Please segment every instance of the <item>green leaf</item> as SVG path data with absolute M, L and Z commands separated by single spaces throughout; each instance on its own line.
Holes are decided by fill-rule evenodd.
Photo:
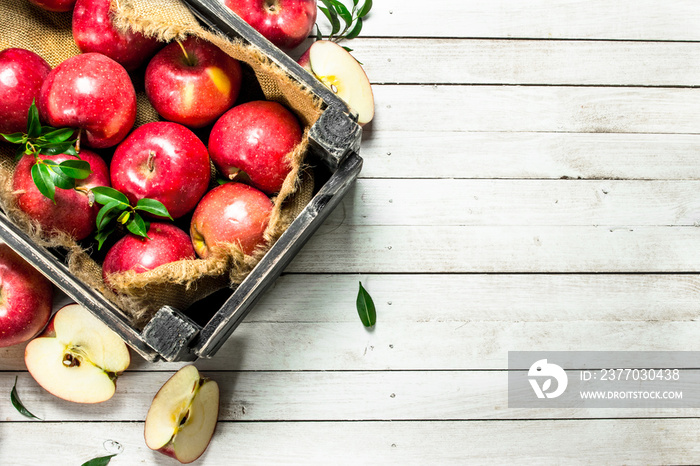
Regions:
M 319 41 L 323 39 L 323 36 L 318 25 L 318 23 L 316 23 L 316 31 L 317 29 L 316 36 L 316 40 L 320 40 Z
M 113 228 L 98 231 L 95 235 L 95 240 L 98 241 L 98 250 L 100 250 L 105 240 L 107 239 L 109 235 L 115 231 L 115 227 L 111 227 Z
M 359 2 L 359 0 L 353 0 L 353 12 L 357 6 Z
M 94 458 L 82 464 L 81 466 L 105 466 L 110 463 L 111 459 L 112 458 L 118 454 L 112 454 L 106 456 Z
M 101 230 L 105 227 L 116 217 L 116 213 L 122 211 L 128 207 L 116 200 L 108 203 L 103 206 L 98 212 L 96 219 L 96 225 L 98 230 Z
M 33 419 L 43 420 L 36 416 L 26 409 L 19 398 L 17 391 L 17 387 L 18 375 L 15 379 L 14 385 L 11 391 L 11 400 L 12 404 L 19 413 L 26 417 Z
M 370 11 L 373 5 L 371 0 L 366 0 L 359 12 L 357 17 L 361 18 L 365 17 Z
M 29 109 L 28 116 L 27 129 L 27 133 L 30 138 L 35 138 L 41 136 L 41 125 L 38 110 L 36 106 L 34 100 Z
M 329 0 L 338 14 L 349 27 L 351 25 L 353 20 L 352 15 L 345 5 L 338 0 Z
M 147 233 L 148 227 L 140 215 L 134 212 L 133 216 L 127 225 L 126 225 L 128 230 L 135 235 L 148 238 Z
M 337 14 L 335 10 L 331 5 L 327 4 L 327 0 L 320 0 L 329 6 L 326 8 L 320 6 L 318 7 L 324 14 L 329 21 L 332 27 L 331 36 L 337 33 L 340 29 L 340 22 L 338 18 Z
M 356 305 L 358 313 L 362 322 L 365 327 L 371 327 L 375 325 L 376 321 L 376 310 L 372 298 L 359 281 L 359 288 Z
M 59 164 L 59 168 L 62 173 L 68 177 L 75 179 L 84 179 L 88 177 L 92 173 L 90 165 L 87 161 L 81 160 L 65 160 Z
M 49 171 L 51 178 L 51 180 L 55 187 L 63 189 L 72 189 L 76 187 L 75 179 L 66 176 L 57 168 L 49 167 Z
M 135 207 L 135 211 L 136 210 L 144 211 L 157 216 L 169 218 L 171 220 L 173 220 L 167 209 L 161 202 L 154 199 L 144 198 L 138 201 Z
M 114 188 L 103 186 L 90 188 L 95 197 L 95 202 L 99 203 L 104 205 L 112 201 L 118 201 L 123 204 L 130 205 L 127 197 L 123 194 Z
M 24 146 L 20 146 L 15 150 L 15 154 L 14 156 L 15 162 L 19 161 L 25 154 L 26 156 L 26 147 Z
M 132 214 L 133 211 L 129 210 L 124 210 L 119 216 L 116 221 L 124 225 L 125 224 L 130 221 Z
M 363 20 L 360 18 L 358 18 L 356 23 L 352 30 L 346 35 L 346 39 L 352 39 L 358 36 L 362 29 L 363 25 Z
M 21 144 L 25 142 L 26 142 L 26 138 L 24 134 L 25 133 L 17 132 L 19 133 L 5 134 L 1 134 L 4 139 L 9 142 L 15 144 Z
M 347 52 L 351 52 L 354 50 L 352 49 L 351 48 L 346 46 L 342 46 L 342 48 L 346 50 Z
M 76 155 L 77 153 L 75 150 L 73 141 L 65 141 L 67 142 L 53 143 L 47 143 L 39 144 L 40 152 L 45 155 L 57 155 L 61 154 Z
M 55 187 L 52 180 L 51 173 L 48 166 L 42 163 L 36 162 L 31 169 L 31 177 L 41 194 L 50 199 L 55 203 Z
M 72 137 L 75 131 L 75 130 L 71 128 L 67 128 L 55 129 L 51 128 L 54 130 L 47 133 L 42 136 L 47 142 L 52 143 L 61 143 L 66 141 Z M 51 127 L 45 127 L 43 129 L 49 128 Z

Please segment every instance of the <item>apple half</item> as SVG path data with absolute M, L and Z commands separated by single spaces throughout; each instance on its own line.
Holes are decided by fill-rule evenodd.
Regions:
M 369 123 L 374 117 L 374 100 L 370 82 L 362 67 L 352 55 L 342 47 L 335 43 L 327 40 L 315 41 L 311 46 L 300 58 L 298 62 L 301 66 L 311 73 L 339 97 L 348 104 L 351 110 L 358 114 L 358 124 L 363 125 Z
M 65 400 L 81 403 L 98 403 L 110 399 L 115 392 L 117 376 L 129 367 L 130 355 L 128 348 L 121 338 L 105 324 L 83 307 L 77 304 L 69 304 L 58 310 L 43 333 L 28 344 L 25 350 L 25 361 L 27 369 L 37 383 L 50 393 Z
M 215 430 L 219 411 L 219 387 L 215 381 L 201 377 L 195 366 L 187 365 L 174 374 L 161 388 L 155 396 L 147 414 L 145 422 L 144 435 L 147 446 L 152 449 L 174 458 L 183 463 L 193 462 L 202 455 L 208 446 Z

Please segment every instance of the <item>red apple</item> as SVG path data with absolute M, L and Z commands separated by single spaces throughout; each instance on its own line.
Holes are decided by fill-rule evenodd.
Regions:
M 55 12 L 66 12 L 70 11 L 74 6 L 77 0 L 29 0 L 29 2 L 45 10 Z
M 271 42 L 281 48 L 291 49 L 297 46 L 308 37 L 316 20 L 317 10 L 316 0 L 224 0 L 225 5 L 233 11 Z
M 0 133 L 26 132 L 28 111 L 31 104 L 37 97 L 44 81 L 51 70 L 51 68 L 45 60 L 35 53 L 28 50 L 17 48 L 11 48 L 0 51 Z
M 155 53 L 161 44 L 155 38 L 147 37 L 140 33 L 129 31 L 120 31 L 113 25 L 110 13 L 111 0 L 77 0 L 73 14 L 72 29 L 74 40 L 79 49 L 85 53 L 92 52 L 101 53 L 118 62 L 126 69 L 130 71 L 137 68 Z
M 101 54 L 95 53 L 86 53 L 69 58 L 51 71 L 42 86 L 37 105 L 42 120 L 51 126 L 62 127 L 81 128 L 83 132 L 82 141 L 95 148 L 104 148 L 113 146 L 123 140 L 134 124 L 136 116 L 136 95 L 129 76 L 125 69 L 115 61 Z
M 192 127 L 203 127 L 213 122 L 236 102 L 241 84 L 241 68 L 239 62 L 222 51 L 211 43 L 191 37 L 181 43 L 173 42 L 160 51 L 150 62 L 146 70 L 145 79 L 145 89 L 150 102 L 163 118 Z
M 269 198 L 255 188 L 239 183 L 231 182 L 217 187 L 207 193 L 195 210 L 191 221 L 190 234 L 195 251 L 199 257 L 206 258 L 213 253 L 218 245 L 229 244 L 237 244 L 244 254 L 251 254 L 259 244 L 264 242 L 263 234 L 268 224 L 273 205 Z
M 10 346 L 28 341 L 44 328 L 50 317 L 51 313 L 53 294 L 53 287 L 49 281 L 7 245 L 3 243 L 0 247 L 0 347 Z
M 149 227 L 146 238 L 129 233 L 114 244 L 107 254 L 103 264 L 103 278 L 107 284 L 110 274 L 132 270 L 138 273 L 142 273 L 164 264 L 180 260 L 195 259 L 196 256 L 188 234 L 176 226 L 166 223 L 152 222 Z
M 31 176 L 31 169 L 36 162 L 33 156 L 25 155 L 16 166 L 13 176 L 13 186 L 19 208 L 36 221 L 46 230 L 58 230 L 69 234 L 77 240 L 86 238 L 96 227 L 96 217 L 100 207 L 96 204 L 90 205 L 88 190 L 96 186 L 109 186 L 109 175 L 107 166 L 103 159 L 93 152 L 83 149 L 80 153 L 81 159 L 88 162 L 93 173 L 85 179 L 76 181 L 76 189 L 66 189 L 56 188 L 55 195 L 55 203 L 41 193 L 36 186 Z M 57 163 L 76 158 L 70 155 L 62 154 L 51 156 L 40 155 L 41 159 L 51 160 Z
M 219 170 L 231 179 L 242 176 L 250 180 L 250 184 L 268 194 L 272 194 L 278 192 L 291 168 L 287 156 L 301 140 L 302 132 L 300 125 L 295 116 L 279 103 L 267 101 L 253 101 L 235 107 L 227 112 L 217 121 L 212 129 L 209 140 L 209 149 L 212 160 Z
M 326 40 L 315 41 L 311 46 L 299 59 L 298 63 L 312 74 L 339 97 L 348 104 L 351 110 L 358 114 L 358 124 L 363 125 L 371 121 L 374 115 L 374 103 L 373 94 L 369 80 L 362 67 L 350 53 L 334 42 Z
M 178 218 L 193 210 L 208 188 L 210 179 L 210 160 L 205 146 L 193 132 L 180 124 L 169 122 L 152 122 L 137 128 L 118 146 L 112 159 L 110 167 L 112 186 L 127 196 L 132 204 L 143 198 L 149 198 L 157 200 L 164 204 L 173 218 Z

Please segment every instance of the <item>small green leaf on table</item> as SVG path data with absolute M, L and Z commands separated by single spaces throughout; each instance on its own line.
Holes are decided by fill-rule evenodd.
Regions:
M 110 462 L 113 457 L 117 455 L 118 454 L 110 454 L 110 455 L 99 457 L 94 458 L 82 464 L 81 466 L 106 466 Z
M 17 387 L 18 375 L 15 379 L 14 385 L 11 391 L 11 400 L 12 404 L 19 413 L 28 418 L 32 419 L 43 420 L 33 414 L 29 411 L 26 408 L 22 403 L 18 395 L 17 391 Z
M 359 287 L 356 304 L 358 313 L 362 322 L 365 327 L 373 327 L 376 323 L 376 310 L 372 298 L 363 286 L 361 282 L 359 282 Z

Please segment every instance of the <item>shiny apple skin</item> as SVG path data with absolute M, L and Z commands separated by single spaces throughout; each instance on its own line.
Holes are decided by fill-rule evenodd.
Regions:
M 128 73 L 120 64 L 104 55 L 96 53 L 86 53 L 69 58 L 52 70 L 42 85 L 37 105 L 42 121 L 51 126 L 60 127 L 83 128 L 82 144 L 97 148 L 111 147 L 124 139 L 133 126 L 136 118 L 136 95 Z
M 53 287 L 47 279 L 16 253 L 7 244 L 2 243 L 0 247 L 0 347 L 12 346 L 29 340 L 42 330 L 49 320 L 51 313 L 53 294 Z
M 96 202 L 90 207 L 87 193 L 70 189 L 55 188 L 55 203 L 39 192 L 31 177 L 31 167 L 36 163 L 33 156 L 25 155 L 20 161 L 15 169 L 13 176 L 13 190 L 18 193 L 16 197 L 19 208 L 38 223 L 46 230 L 58 230 L 67 233 L 77 240 L 87 238 L 96 228 L 96 217 L 100 207 Z M 76 180 L 76 187 L 91 188 L 97 186 L 110 186 L 110 180 L 107 166 L 102 158 L 93 152 L 83 149 L 80 153 L 81 159 L 89 163 L 92 171 L 91 175 L 83 180 Z M 41 155 L 41 159 L 52 160 L 59 163 L 65 160 L 73 160 L 77 157 L 64 154 L 51 156 Z
M 30 3 L 47 11 L 56 12 L 62 13 L 71 11 L 74 7 L 76 0 L 29 0 L 29 4 Z
M 316 20 L 317 12 L 317 5 L 316 0 L 224 0 L 225 5 L 233 11 L 271 42 L 278 47 L 289 50 L 298 46 L 309 36 Z
M 128 271 L 132 270 L 137 273 L 143 273 L 164 264 L 181 260 L 197 259 L 188 234 L 179 228 L 171 224 L 158 222 L 152 222 L 147 233 L 148 239 L 129 233 L 114 244 L 105 257 L 103 264 L 103 277 L 106 283 L 110 274 Z
M 238 244 L 244 254 L 251 254 L 259 244 L 264 242 L 263 234 L 268 225 L 273 205 L 269 198 L 262 192 L 252 187 L 240 183 L 230 182 L 217 187 L 207 193 L 196 208 L 191 221 L 190 234 L 195 251 L 200 258 L 208 258 L 212 253 L 212 249 L 221 244 Z
M 28 50 L 17 48 L 11 48 L 0 51 L 0 133 L 26 132 L 28 112 L 32 102 L 37 98 L 42 85 L 51 70 L 50 65 L 41 57 L 35 53 Z
M 171 43 L 153 57 L 146 70 L 145 79 L 145 88 L 147 96 L 156 110 L 164 119 L 195 128 L 203 127 L 212 123 L 235 103 L 241 87 L 242 75 L 240 63 L 211 43 L 193 38 L 189 38 L 181 43 L 188 54 L 186 58 L 178 43 Z
M 129 31 L 123 32 L 117 29 L 112 22 L 110 15 L 110 0 L 77 0 L 73 14 L 72 23 L 72 29 L 74 40 L 79 49 L 84 53 L 94 52 L 103 54 L 121 64 L 126 70 L 131 71 L 137 68 L 152 56 L 162 44 L 154 38 L 147 37 L 140 33 Z
M 152 122 L 137 128 L 117 147 L 111 162 L 110 170 L 112 186 L 127 196 L 134 206 L 139 199 L 148 198 L 157 200 L 164 204 L 173 218 L 178 218 L 192 211 L 208 189 L 211 171 L 209 156 L 206 147 L 192 131 L 180 124 L 169 122 Z
M 291 168 L 286 157 L 302 139 L 302 132 L 299 122 L 293 114 L 279 103 L 268 101 L 253 101 L 234 107 L 222 116 L 214 125 L 211 132 L 208 146 L 211 158 L 218 169 L 227 177 L 238 170 L 244 171 L 250 180 L 250 184 L 269 195 L 279 191 Z

